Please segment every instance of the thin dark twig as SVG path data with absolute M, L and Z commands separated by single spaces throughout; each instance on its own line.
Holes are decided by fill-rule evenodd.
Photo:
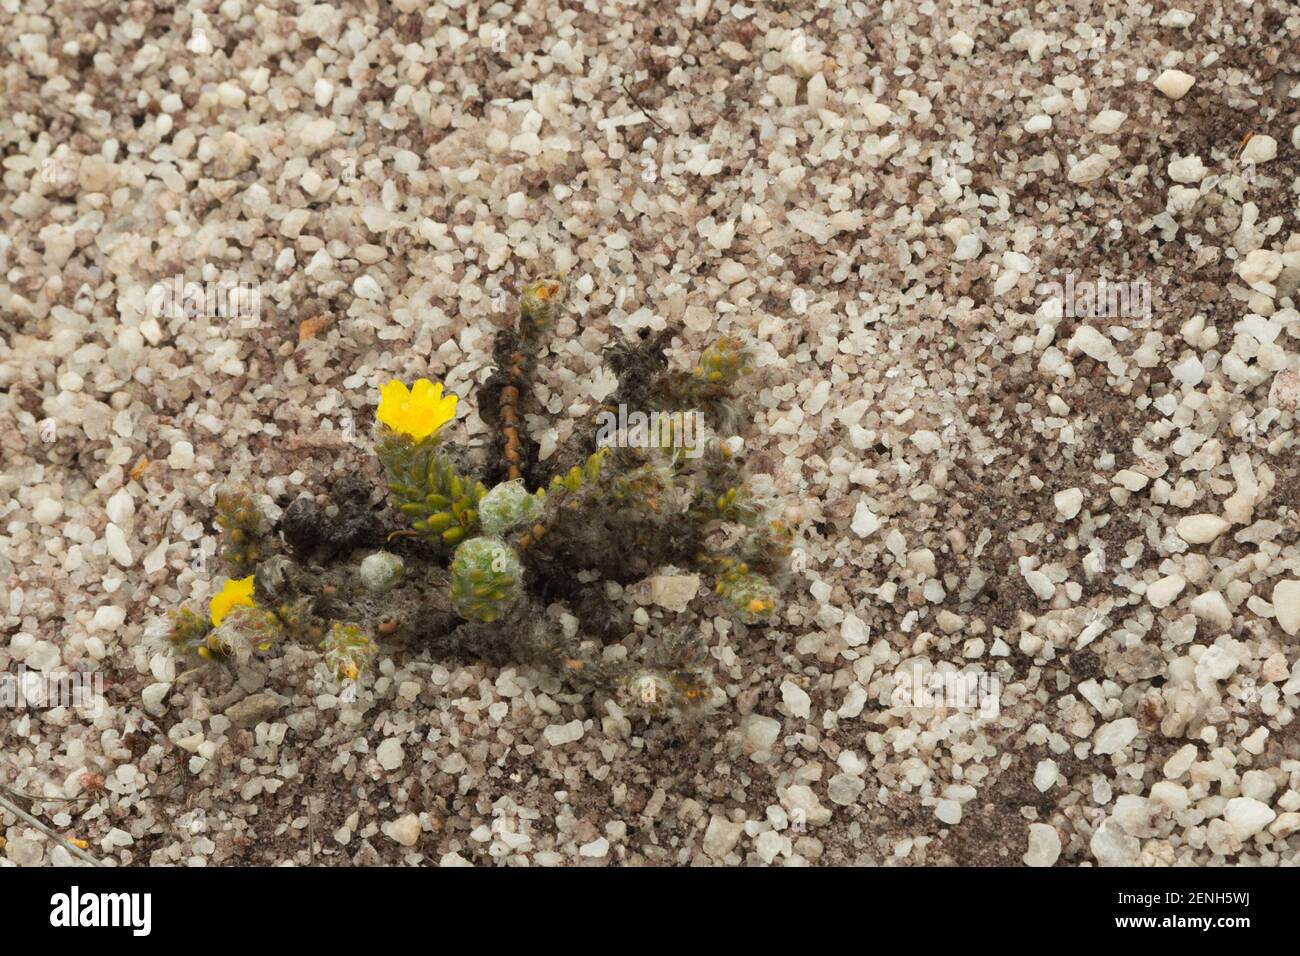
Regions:
M 666 135 L 671 135 L 671 131 L 664 126 L 656 118 L 654 113 L 643 105 L 635 93 L 630 89 L 626 75 L 622 76 L 622 87 L 624 91 L 643 114 L 658 128 Z
M 33 826 L 61 845 L 73 855 L 94 866 L 103 866 L 103 863 L 71 842 L 45 823 L 4 797 L 0 797 L 0 808 L 8 811 L 16 817 Z

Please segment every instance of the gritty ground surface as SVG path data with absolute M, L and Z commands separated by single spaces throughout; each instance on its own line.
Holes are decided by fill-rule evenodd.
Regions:
M 10 675 L 1 727 L 3 796 L 101 859 L 125 864 L 1126 864 L 1294 864 L 1300 847 L 1300 577 L 1297 403 L 1300 398 L 1300 10 L 1285 0 L 1187 5 L 967 4 L 498 3 L 0 0 L 0 451 L 0 664 Z M 179 602 L 206 603 L 222 571 L 195 556 L 214 545 L 212 490 L 228 473 L 251 480 L 281 504 L 369 464 L 369 425 L 381 382 L 428 374 L 464 397 L 455 441 L 488 440 L 473 400 L 522 281 L 551 270 L 570 274 L 573 301 L 539 373 L 536 396 L 550 413 L 527 423 L 544 450 L 567 437 L 612 385 L 601 350 L 643 328 L 680 327 L 672 359 L 685 366 L 722 331 L 744 334 L 759 350 L 742 434 L 767 492 L 802 509 L 798 581 L 769 628 L 731 625 L 703 589 L 685 618 L 703 629 L 726 705 L 696 722 L 637 721 L 541 672 L 440 660 L 418 647 L 392 647 L 355 701 L 342 701 L 315 648 L 295 646 L 240 674 L 184 674 L 145 644 L 146 624 Z M 259 324 L 152 312 L 151 286 L 228 275 L 263 290 Z M 0 863 L 68 862 L 68 849 L 2 810 Z M 104 675 L 102 713 L 39 706 L 42 693 L 70 668 Z M 961 670 L 981 678 L 982 697 L 928 701 L 926 672 Z M 1149 291 L 1089 313 L 1079 288 L 1103 278 Z

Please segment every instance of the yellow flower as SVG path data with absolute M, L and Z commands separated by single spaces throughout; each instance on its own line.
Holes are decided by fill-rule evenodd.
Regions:
M 214 626 L 218 626 L 234 606 L 241 605 L 253 606 L 254 577 L 251 575 L 245 578 L 237 580 L 227 580 L 223 586 L 222 590 L 211 599 L 209 607 L 211 621 Z
M 382 387 L 377 414 L 377 420 L 394 431 L 419 441 L 436 433 L 441 427 L 454 418 L 458 398 L 453 394 L 443 395 L 443 387 L 426 379 L 418 379 L 409 390 L 401 381 L 392 380 Z

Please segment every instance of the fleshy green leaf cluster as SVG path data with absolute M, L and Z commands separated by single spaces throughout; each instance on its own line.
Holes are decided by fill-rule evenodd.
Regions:
M 362 628 L 353 623 L 335 621 L 320 644 L 326 666 L 341 680 L 355 680 L 370 661 L 378 652 L 378 647 Z
M 523 568 L 517 553 L 500 539 L 479 536 L 466 541 L 457 548 L 451 566 L 451 603 L 454 610 L 467 620 L 489 623 L 499 620 L 518 597 L 522 588 Z
M 463 541 L 477 529 L 479 522 L 478 506 L 488 491 L 481 482 L 463 479 L 456 471 L 449 458 L 437 448 L 434 441 L 416 442 L 405 436 L 385 431 L 378 439 L 376 451 L 386 470 L 388 489 L 394 506 L 411 520 L 412 531 L 426 540 L 452 547 Z
M 514 528 L 531 523 L 540 516 L 543 506 L 538 496 L 528 492 L 521 478 L 496 484 L 481 500 L 478 509 L 483 530 L 488 535 L 499 536 Z
M 249 489 L 241 485 L 230 485 L 219 490 L 215 500 L 216 524 L 223 530 L 223 542 L 220 556 L 238 575 L 247 572 L 263 557 L 262 540 L 265 529 L 265 520 Z
M 746 562 L 728 557 L 718 561 L 721 568 L 716 579 L 715 591 L 732 609 L 738 619 L 747 624 L 755 624 L 768 620 L 774 611 L 779 595 L 778 589 L 762 575 L 752 570 Z

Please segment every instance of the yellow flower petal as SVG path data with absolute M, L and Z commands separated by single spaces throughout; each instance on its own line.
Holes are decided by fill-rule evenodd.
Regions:
M 227 580 L 224 584 L 222 590 L 211 599 L 209 607 L 209 615 L 213 625 L 217 627 L 233 607 L 240 605 L 253 606 L 254 577 L 250 575 L 246 578 L 235 580 Z
M 408 392 L 405 385 L 395 379 L 382 387 L 377 419 L 393 431 L 407 436 L 416 441 L 420 441 L 436 433 L 441 427 L 454 418 L 457 401 L 457 396 L 450 394 L 444 395 L 441 383 L 434 383 L 427 379 L 418 379 Z

